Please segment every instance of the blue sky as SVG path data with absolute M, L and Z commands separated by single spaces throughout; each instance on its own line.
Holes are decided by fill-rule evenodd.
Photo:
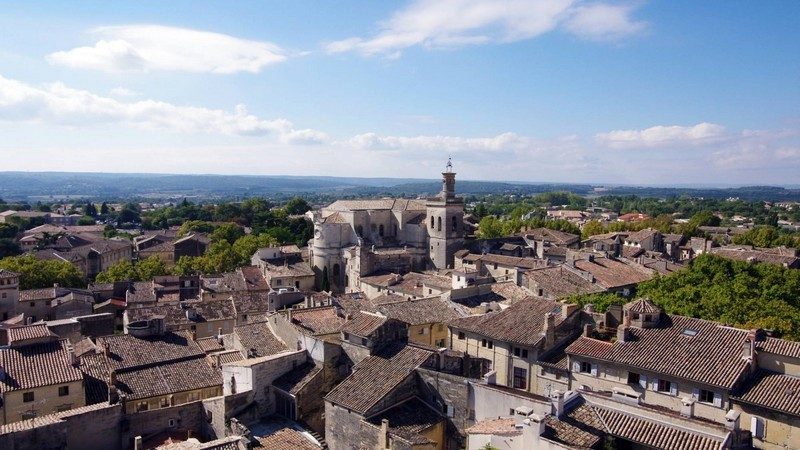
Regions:
M 471 179 L 652 184 L 799 184 L 800 175 L 800 2 L 750 2 L 522 0 L 454 0 L 395 2 L 296 2 L 4 2 L 0 22 L 0 149 L 6 170 L 58 170 L 81 171 L 435 177 L 450 154 L 461 177 Z

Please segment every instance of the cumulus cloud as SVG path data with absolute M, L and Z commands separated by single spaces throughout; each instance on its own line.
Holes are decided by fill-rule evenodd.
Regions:
M 605 133 L 600 133 L 595 136 L 597 141 L 610 147 L 617 148 L 661 147 L 678 144 L 700 145 L 719 141 L 725 137 L 725 129 L 722 125 L 704 122 L 693 126 L 681 126 L 677 125 L 669 126 L 655 126 L 640 130 L 617 130 Z
M 381 136 L 375 133 L 366 133 L 357 135 L 351 138 L 347 143 L 356 148 L 361 149 L 386 150 L 420 150 L 449 152 L 453 153 L 482 151 L 493 152 L 525 149 L 532 141 L 528 138 L 509 132 L 490 137 L 470 138 L 451 136 L 414 136 L 410 137 L 400 136 Z
M 241 72 L 258 73 L 267 65 L 279 63 L 287 59 L 286 52 L 274 43 L 242 39 L 225 34 L 181 28 L 156 25 L 125 25 L 92 29 L 91 34 L 100 38 L 93 46 L 86 46 L 53 53 L 46 57 L 50 63 L 73 68 L 96 70 L 108 72 L 149 71 L 180 71 L 202 73 L 230 74 Z
M 139 93 L 123 87 L 117 87 L 110 90 L 109 93 L 112 97 L 134 97 L 139 95 Z
M 633 6 L 581 2 L 573 0 L 417 0 L 409 6 L 397 12 L 388 20 L 379 24 L 380 31 L 371 38 L 351 37 L 326 44 L 326 50 L 330 53 L 339 53 L 353 51 L 366 55 L 381 55 L 395 57 L 404 49 L 418 45 L 431 48 L 475 45 L 493 42 L 513 42 L 536 37 L 559 28 L 583 38 L 598 40 L 613 40 L 638 33 L 646 27 L 646 23 L 632 19 Z
M 185 133 L 208 133 L 257 136 L 272 135 L 287 143 L 319 143 L 327 140 L 327 136 L 319 131 L 307 129 L 298 130 L 286 119 L 265 120 L 249 113 L 244 105 L 237 105 L 233 112 L 192 106 L 182 106 L 151 99 L 131 102 L 126 102 L 67 87 L 62 83 L 54 83 L 41 87 L 35 87 L 19 81 L 0 76 L 0 120 L 15 121 L 36 121 L 73 126 L 87 126 L 107 123 L 118 124 L 151 130 L 160 130 Z

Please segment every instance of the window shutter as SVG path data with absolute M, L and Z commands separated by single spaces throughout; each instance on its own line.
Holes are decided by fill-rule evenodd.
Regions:
M 678 387 L 677 383 L 674 383 L 674 382 L 670 384 L 670 395 L 675 396 L 679 395 L 678 394 Z
M 653 391 L 657 391 L 658 389 L 658 379 L 653 378 L 655 379 L 651 380 L 651 388 Z
M 598 372 L 598 369 L 596 364 L 591 364 L 591 375 L 596 377 Z
M 641 388 L 646 389 L 647 387 L 647 379 L 645 375 L 640 375 L 639 384 Z
M 573 372 L 580 372 L 580 362 L 576 361 L 574 361 L 572 367 Z
M 722 407 L 722 396 L 718 393 L 715 392 L 714 394 L 713 403 L 715 407 Z
M 450 418 L 454 417 L 454 408 L 453 406 L 448 404 L 447 406 L 446 404 L 446 411 L 447 417 L 451 417 Z
M 764 437 L 764 420 L 761 418 L 753 416 L 751 419 L 751 432 L 755 437 L 760 439 Z
M 692 397 L 694 400 L 698 400 L 699 398 L 700 391 L 699 388 L 693 388 L 692 391 Z

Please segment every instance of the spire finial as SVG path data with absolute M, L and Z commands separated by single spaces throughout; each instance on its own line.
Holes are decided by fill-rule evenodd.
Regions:
M 452 163 L 451 158 L 449 155 L 448 160 L 446 167 L 446 171 L 447 173 L 451 173 L 452 171 Z

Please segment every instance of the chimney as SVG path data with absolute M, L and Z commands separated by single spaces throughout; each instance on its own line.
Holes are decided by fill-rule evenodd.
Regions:
M 623 323 L 617 327 L 617 341 L 623 343 L 627 341 L 628 335 L 628 329 L 630 326 L 630 316 L 628 311 L 623 311 Z
M 492 385 L 496 385 L 496 371 L 492 370 L 491 370 L 484 375 L 484 380 L 487 384 Z
M 218 328 L 217 339 L 218 344 L 222 345 L 223 343 L 223 341 L 222 328 Z
M 564 412 L 564 394 L 561 390 L 557 390 L 553 392 L 551 399 L 553 414 L 557 417 L 561 417 Z
M 694 403 L 694 399 L 686 397 L 681 400 L 681 405 L 680 412 L 681 416 L 689 418 L 693 418 Z
M 221 366 L 221 356 L 219 353 L 215 355 L 215 366 L 216 368 L 220 368 Z
M 144 450 L 141 436 L 136 436 L 134 442 L 134 450 Z
M 578 305 L 572 303 L 564 302 L 561 306 L 562 309 L 561 314 L 564 319 L 565 319 L 575 311 L 578 309 Z
M 737 411 L 732 409 L 726 414 L 725 419 L 726 423 L 725 424 L 726 429 L 733 431 L 740 429 L 740 413 Z
M 287 311 L 287 318 L 290 323 L 292 322 L 292 312 L 293 308 L 289 307 Z
M 548 347 L 554 344 L 555 340 L 555 315 L 551 312 L 545 313 L 545 320 L 543 333 L 545 337 L 545 347 Z
M 589 324 L 585 324 L 583 328 L 583 334 L 581 334 L 585 337 L 590 337 L 594 329 L 594 328 L 593 324 L 587 323 Z
M 379 439 L 379 447 L 382 449 L 389 449 L 389 444 L 388 433 L 389 423 L 388 419 L 382 419 L 381 424 Z

